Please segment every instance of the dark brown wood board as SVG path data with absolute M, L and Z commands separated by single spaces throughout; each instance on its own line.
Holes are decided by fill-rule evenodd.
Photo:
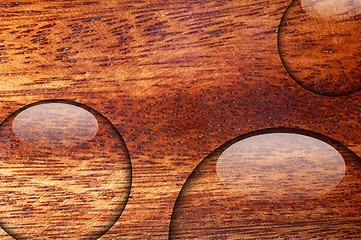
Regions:
M 361 235 L 361 89 L 361 2 L 357 0 L 274 0 L 217 0 L 173 1 L 153 0 L 35 1 L 0 1 L 0 211 L 1 239 L 97 239 L 182 239 L 195 238 L 224 239 L 247 238 L 332 238 L 359 239 Z

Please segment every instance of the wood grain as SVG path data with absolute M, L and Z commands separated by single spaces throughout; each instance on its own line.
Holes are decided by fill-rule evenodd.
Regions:
M 20 110 L 5 120 L 1 125 L 0 134 L 1 152 L 1 196 L 0 200 L 1 226 L 9 234 L 16 239 L 96 239 L 108 231 L 123 211 L 129 196 L 131 181 L 131 169 L 129 155 L 123 141 L 114 127 L 104 117 L 92 110 L 64 102 L 54 101 L 39 103 Z
M 200 163 L 190 176 L 180 192 L 175 205 L 170 228 L 170 239 L 265 239 L 275 238 L 288 239 L 357 239 L 360 235 L 359 214 L 361 210 L 360 199 L 360 183 L 361 159 L 355 155 L 343 146 L 323 136 L 318 136 L 313 133 L 298 131 L 296 135 L 292 129 L 274 129 L 265 131 L 255 132 L 229 142 L 212 153 Z M 310 133 L 312 137 L 306 136 Z M 302 133 L 307 135 L 298 135 Z
M 111 122 L 123 138 L 132 161 L 132 187 L 128 202 L 118 221 L 102 238 L 107 239 L 167 239 L 173 208 L 177 197 L 189 175 L 205 157 L 219 147 L 232 139 L 257 130 L 275 128 L 305 129 L 323 135 L 340 143 L 360 157 L 361 153 L 361 114 L 360 91 L 343 96 L 331 97 L 309 91 L 296 82 L 285 69 L 278 50 L 279 28 L 282 18 L 292 0 L 252 0 L 235 1 L 231 0 L 175 1 L 152 0 L 34 1 L 25 0 L 20 2 L 4 1 L 0 4 L 0 119 L 4 120 L 22 107 L 42 100 L 63 99 L 80 103 L 98 112 Z M 2 182 L 1 191 L 10 190 Z M 317 59 L 327 62 L 327 57 Z M 326 44 L 326 39 L 318 44 Z M 312 39 L 312 32 L 307 37 Z M 1 236 L 6 239 L 6 232 Z
M 290 74 L 300 85 L 313 92 L 325 95 L 334 96 L 347 95 L 361 90 L 361 75 L 360 70 L 361 62 L 360 58 L 361 54 L 360 46 L 361 30 L 360 19 L 361 9 L 359 0 L 349 1 L 342 0 L 337 2 L 329 1 L 323 1 L 304 0 L 300 1 L 293 1 L 285 13 L 281 22 L 279 32 L 279 46 L 281 57 L 286 68 Z

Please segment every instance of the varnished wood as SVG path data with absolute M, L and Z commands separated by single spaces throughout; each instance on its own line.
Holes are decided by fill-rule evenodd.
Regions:
M 359 198 L 361 191 L 360 187 L 361 159 L 355 155 L 343 146 L 323 136 L 318 136 L 310 132 L 288 129 L 271 129 L 266 131 L 254 132 L 236 139 L 222 146 L 202 161 L 192 173 L 183 187 L 176 202 L 170 228 L 170 239 L 189 239 L 194 237 L 204 239 L 268 239 L 273 238 L 290 239 L 355 239 L 360 236 L 359 213 L 361 209 Z
M 292 2 L 286 11 L 281 22 L 279 30 L 279 48 L 281 57 L 286 68 L 294 79 L 302 86 L 311 91 L 320 94 L 332 96 L 338 96 L 347 95 L 361 90 L 360 59 L 361 54 L 360 45 L 360 16 L 361 12 L 360 1 L 324 1 L 303 0 Z
M 2 228 L 15 239 L 40 239 L 44 238 L 61 239 L 94 239 L 103 235 L 115 222 L 123 211 L 129 196 L 131 181 L 131 166 L 128 152 L 122 139 L 114 126 L 98 113 L 82 106 L 62 101 L 51 101 L 29 106 L 13 114 L 2 123 L 0 131 L 1 155 L 1 196 L 0 207 Z
M 309 58 L 303 55 L 302 45 L 293 45 L 292 27 L 297 28 L 297 19 L 308 18 L 307 12 L 299 12 L 285 30 L 285 14 L 292 0 L 194 1 L 167 1 L 157 0 L 125 1 L 106 0 L 86 1 L 7 1 L 0 3 L 0 110 L 1 132 L 5 131 L 13 113 L 24 107 L 42 100 L 62 99 L 83 104 L 114 125 L 126 144 L 132 164 L 131 192 L 124 210 L 114 226 L 103 235 L 102 239 L 167 239 L 174 205 L 187 179 L 200 162 L 216 149 L 233 139 L 255 131 L 272 128 L 303 129 L 332 139 L 351 151 L 356 163 L 361 155 L 360 124 L 361 105 L 358 84 L 338 89 L 339 82 L 334 82 L 341 74 L 336 69 L 350 69 L 348 76 L 356 84 L 359 80 L 360 65 L 354 60 L 360 59 L 359 51 L 351 51 L 353 56 L 344 53 L 351 65 L 332 65 L 327 56 L 330 52 L 317 55 L 317 70 L 322 72 L 325 68 L 336 77 L 330 79 L 328 92 L 312 90 L 300 85 L 299 77 L 287 65 L 281 51 L 282 46 L 295 46 L 295 54 L 301 65 Z M 356 33 L 342 45 L 352 38 L 352 44 L 359 48 L 359 11 L 348 22 L 346 30 L 356 29 Z M 311 31 L 307 39 L 318 39 L 317 46 L 328 46 L 330 37 Z M 0 192 L 10 191 L 11 186 L 0 180 Z M 325 203 L 336 204 L 342 209 L 342 201 L 336 202 L 325 197 Z M 280 204 L 280 211 L 286 213 L 290 205 Z M 299 226 L 290 224 L 286 231 L 299 230 Z M 345 48 L 336 44 L 332 48 L 333 53 Z M 342 195 L 346 188 L 337 188 L 335 194 Z M 287 43 L 282 42 L 280 33 L 286 33 Z M 3 158 L 6 147 L 5 142 L 0 149 Z M 259 226 L 254 236 L 267 228 Z M 8 233 L 2 231 L 2 239 L 9 239 Z M 233 199 L 229 206 L 238 207 L 238 203 Z M 198 237 L 189 229 L 186 236 Z M 93 223 L 88 219 L 78 225 Z M 18 201 L 19 206 L 26 206 L 25 202 Z M 224 231 L 224 236 L 230 236 L 231 232 Z M 355 218 L 355 224 L 360 223 L 360 218 Z M 93 147 L 88 146 L 87 152 L 91 152 Z M 87 225 L 78 230 L 88 230 Z M 58 198 L 54 189 L 54 201 Z M 2 209 L 2 217 L 8 209 Z M 43 237 L 56 238 L 50 234 Z M 200 199 L 206 198 L 207 192 Z

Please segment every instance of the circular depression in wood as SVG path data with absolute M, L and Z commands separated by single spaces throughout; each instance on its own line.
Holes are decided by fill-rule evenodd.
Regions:
M 131 167 L 130 158 L 125 144 L 117 130 L 106 118 L 96 111 L 78 103 L 66 101 L 46 101 L 27 106 L 8 117 L 0 126 L 0 219 L 1 227 L 10 235 L 17 239 L 96 239 L 108 231 L 117 220 L 125 207 L 129 194 L 131 185 Z
M 361 0 L 294 0 L 287 9 L 281 21 L 279 29 L 279 52 L 285 68 L 296 82 L 306 89 L 318 94 L 330 96 L 339 96 L 351 94 L 361 90 Z
M 361 235 L 361 218 L 358 214 L 361 210 L 361 159 L 344 146 L 326 137 L 313 132 L 291 129 L 271 129 L 256 132 L 245 135 L 233 140 L 217 149 L 203 160 L 191 174 L 184 185 L 176 201 L 172 216 L 169 235 L 170 239 L 186 239 L 191 237 L 217 239 L 282 238 L 349 238 Z

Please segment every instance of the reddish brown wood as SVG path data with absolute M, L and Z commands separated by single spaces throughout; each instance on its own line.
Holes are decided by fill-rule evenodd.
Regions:
M 361 210 L 360 197 L 361 191 L 360 187 L 361 159 L 343 146 L 328 139 L 310 132 L 288 129 L 274 129 L 265 131 L 255 132 L 229 142 L 212 153 L 200 163 L 190 176 L 181 191 L 175 205 L 170 228 L 170 239 L 189 239 L 194 237 L 212 239 L 251 239 L 278 238 L 287 239 L 291 238 L 312 239 L 316 238 L 333 239 L 357 239 L 361 232 L 359 214 Z
M 272 128 L 287 128 L 308 130 L 325 136 L 338 142 L 361 157 L 360 122 L 361 115 L 360 91 L 342 96 L 332 97 L 309 91 L 292 78 L 283 65 L 278 49 L 281 20 L 292 0 L 256 1 L 251 0 L 233 1 L 224 0 L 184 1 L 143 0 L 139 1 L 114 0 L 76 1 L 7 1 L 0 3 L 0 121 L 9 121 L 8 117 L 22 107 L 42 100 L 63 99 L 83 104 L 101 114 L 112 123 L 122 136 L 128 149 L 132 164 L 132 189 L 126 206 L 117 222 L 102 238 L 107 239 L 167 239 L 172 212 L 176 199 L 189 175 L 204 158 L 220 146 L 235 138 L 254 131 Z M 360 25 L 358 14 L 350 23 L 350 27 Z M 9 191 L 9 187 L 0 181 L 1 191 Z M 319 58 L 322 70 L 322 61 L 328 62 L 328 57 Z M 325 37 L 318 44 L 323 45 L 329 42 Z M 361 59 L 354 50 L 352 59 Z M 294 53 L 302 57 L 303 51 Z M 3 144 L 0 153 L 6 150 Z M 307 38 L 313 38 L 313 32 Z
M 0 199 L 1 227 L 9 234 L 16 239 L 40 239 L 44 238 L 59 239 L 93 239 L 101 236 L 110 229 L 122 212 L 128 199 L 131 185 L 131 168 L 129 154 L 123 141 L 114 126 L 98 113 L 94 111 L 72 103 L 61 101 L 40 103 L 20 110 L 5 120 L 1 125 L 0 134 L 1 152 L 1 180 Z
M 281 22 L 279 32 L 279 48 L 282 60 L 286 68 L 290 74 L 300 85 L 313 92 L 324 95 L 335 96 L 346 95 L 357 92 L 361 90 L 361 73 L 360 69 L 361 63 L 360 57 L 361 53 L 360 45 L 361 31 L 360 16 L 361 12 L 360 1 L 330 1 L 298 0 L 292 2 L 286 11 Z

